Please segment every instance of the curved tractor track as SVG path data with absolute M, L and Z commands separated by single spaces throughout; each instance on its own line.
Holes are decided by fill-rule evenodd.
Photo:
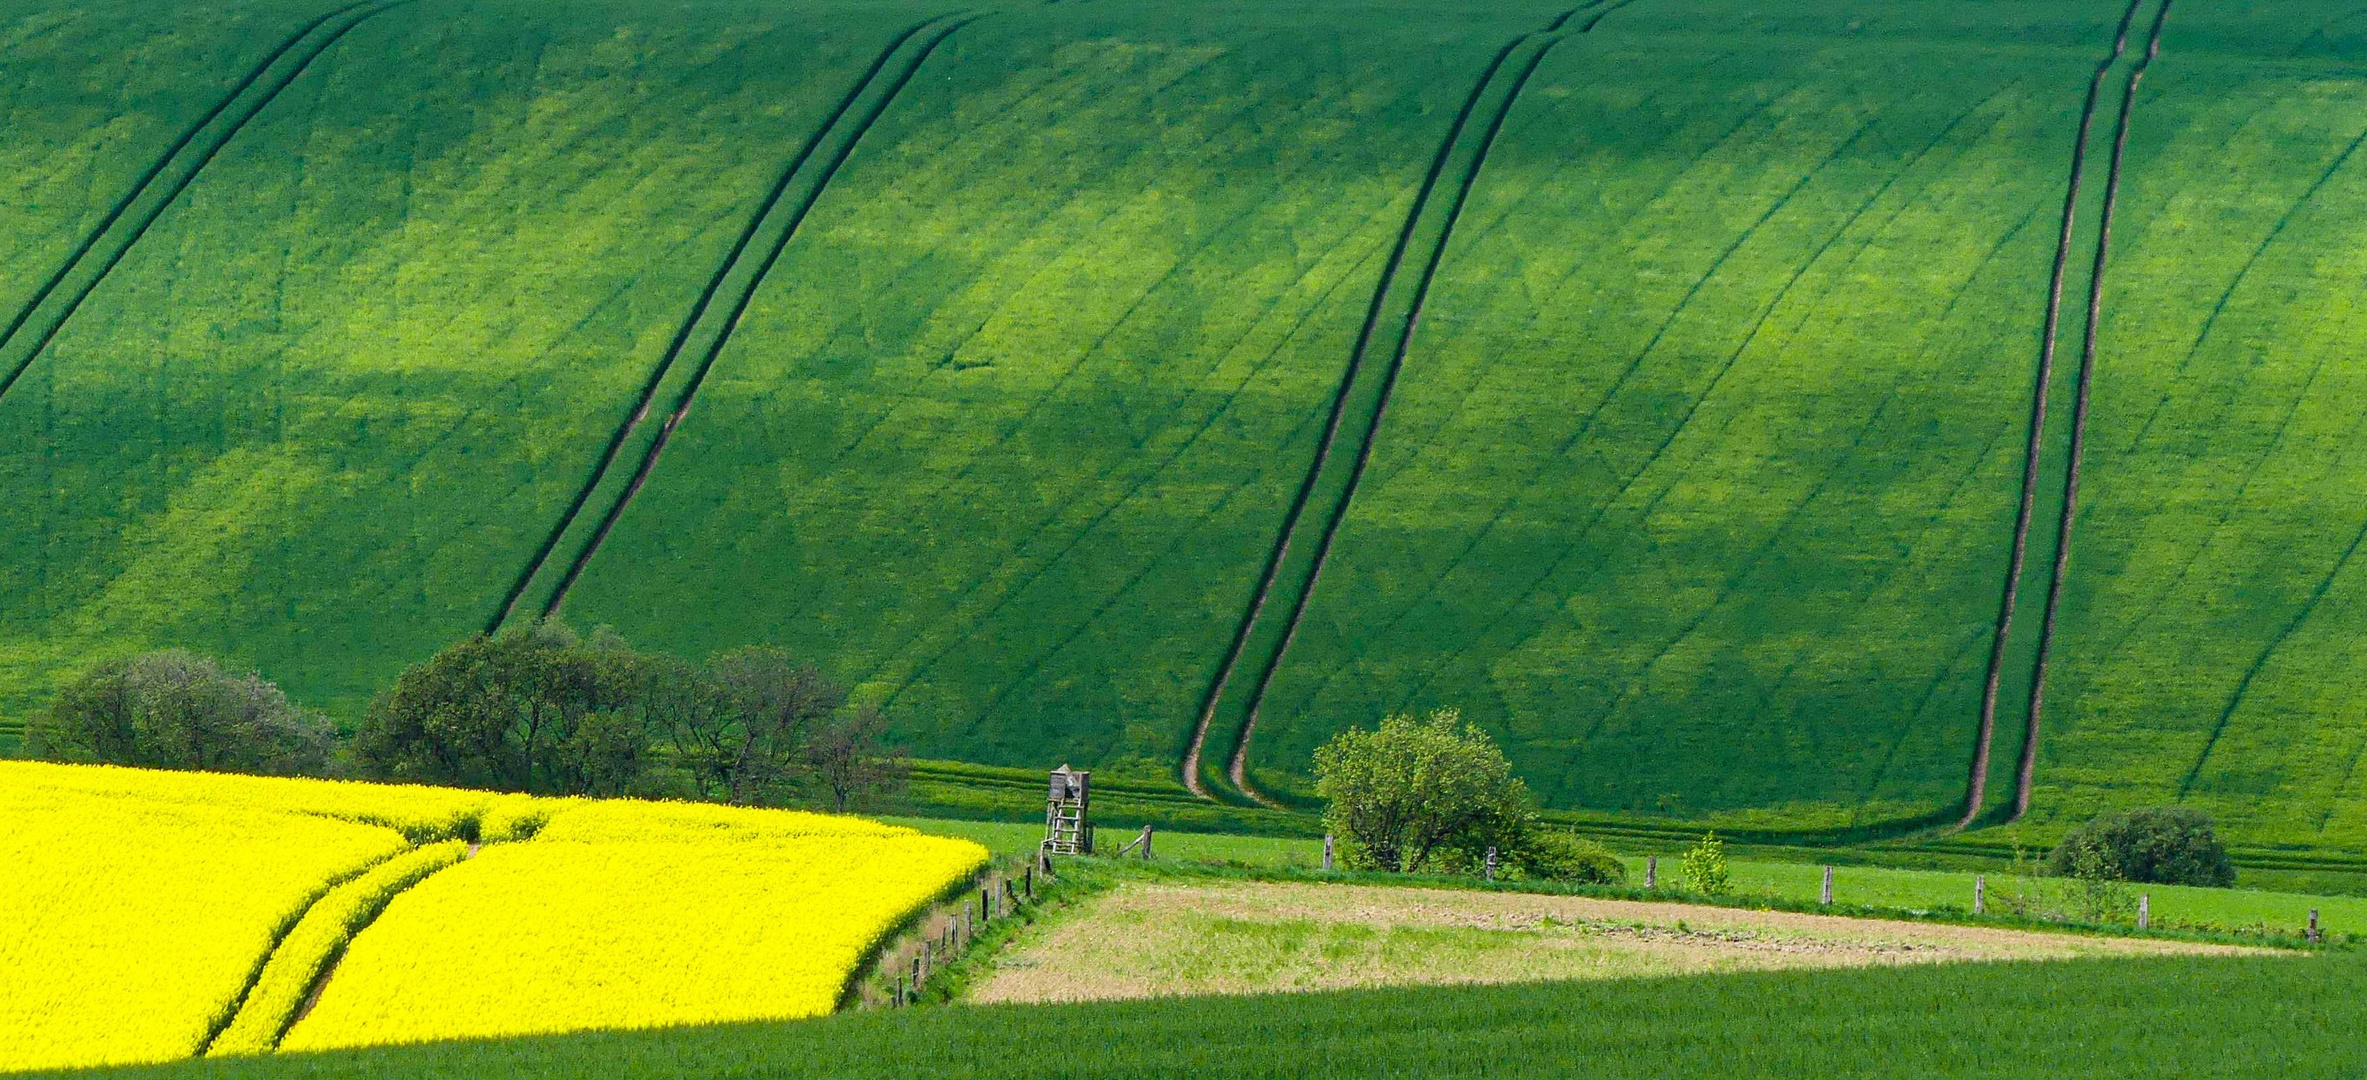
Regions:
M 0 397 L 4 397 L 83 304 L 148 231 L 232 139 L 325 52 L 364 21 L 414 0 L 361 0 L 322 14 L 280 42 L 225 95 L 173 142 L 111 206 L 109 210 L 0 329 Z
M 763 282 L 841 166 L 935 50 L 955 32 L 984 15 L 956 12 L 935 16 L 907 28 L 887 43 L 788 162 L 695 302 L 645 382 L 631 411 L 615 430 L 573 500 L 511 586 L 484 629 L 490 635 L 530 603 L 539 619 L 554 616 L 656 465 Z M 652 404 L 670 388 L 673 404 L 661 419 L 652 417 Z M 629 447 L 638 448 L 630 475 L 615 469 Z M 585 510 L 596 503 L 605 507 L 596 520 L 587 518 Z M 696 355 L 695 364 L 678 363 L 686 355 Z M 893 77 L 881 78 L 894 65 Z
M 1247 779 L 1247 757 L 1260 706 L 1292 642 L 1369 459 L 1388 400 L 1405 361 L 1429 291 L 1460 214 L 1516 101 L 1545 56 L 1564 39 L 1591 31 L 1604 17 L 1634 0 L 1593 0 L 1503 44 L 1475 82 L 1435 153 L 1376 284 L 1363 324 L 1334 395 L 1322 440 L 1282 524 L 1260 580 L 1206 694 L 1181 766 L 1184 782 L 1197 795 L 1212 797 L 1203 769 L 1211 729 L 1232 732 L 1225 775 L 1234 788 L 1255 801 L 1271 803 Z M 1446 199 L 1434 199 L 1443 177 L 1458 177 Z M 1410 256 L 1417 269 L 1402 281 Z M 1366 363 L 1385 351 L 1386 363 Z
M 2061 484 L 2048 511 L 2056 524 L 2040 624 L 2031 653 L 2023 742 L 2017 764 L 2012 820 L 2027 813 L 2034 776 L 2048 660 L 2071 548 L 2112 221 L 2137 86 L 2157 55 L 2172 0 L 2156 0 L 2146 48 L 2131 59 L 2128 47 L 2131 31 L 2148 0 L 2130 0 L 2118 25 L 2110 51 L 2098 61 L 2087 91 L 2075 139 L 2034 382 L 2020 498 L 2009 561 L 1993 636 L 1963 812 L 1956 828 L 1970 827 L 1985 810 L 2002 676 L 2012 662 L 2014 618 L 2023 577 L 2028 571 L 2029 536 L 2052 444 L 2063 442 Z M 2077 221 L 2096 109 L 2113 72 L 2127 64 L 2097 221 L 2087 284 L 2087 308 L 2068 433 L 2051 433 L 2050 399 L 2070 257 L 2078 238 Z

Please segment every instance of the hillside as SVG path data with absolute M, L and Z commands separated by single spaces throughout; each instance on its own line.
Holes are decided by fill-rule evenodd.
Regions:
M 2367 837 L 2352 555 L 2366 534 L 2348 356 L 2356 350 L 2367 20 L 2295 0 L 2256 3 L 1633 0 L 1495 5 L 1099 0 L 974 11 L 852 0 L 794 9 L 729 0 L 166 6 L 10 0 L 0 18 L 0 254 L 0 588 L 0 735 L 88 657 L 172 644 L 221 653 L 348 719 L 397 671 L 456 637 L 550 613 L 685 656 L 770 641 L 821 661 L 890 713 L 921 756 L 1033 768 L 1062 758 L 1301 799 L 1314 746 L 1389 709 L 1453 704 L 1496 733 L 1549 806 L 1809 831 L 1957 821 L 1977 770 L 1980 810 L 2046 827 L 2108 804 L 2195 801 L 2247 843 L 2339 848 Z

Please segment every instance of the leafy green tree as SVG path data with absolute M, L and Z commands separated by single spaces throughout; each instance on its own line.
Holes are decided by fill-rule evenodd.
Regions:
M 474 637 L 455 644 L 402 673 L 393 687 L 376 701 L 357 736 L 354 754 L 369 773 L 390 779 L 546 793 L 621 794 L 637 788 L 647 768 L 650 730 L 639 689 L 647 676 L 645 664 L 609 634 L 588 645 L 557 624 L 540 624 L 490 637 Z
M 2071 831 L 2049 855 L 2049 868 L 2060 875 L 2072 878 L 2224 887 L 2233 884 L 2236 870 L 2229 855 L 2217 837 L 2209 814 L 2185 806 L 2135 809 L 2101 816 Z
M 1489 846 L 1506 847 L 1518 840 L 1533 821 L 1525 787 L 1492 739 L 1476 726 L 1464 724 L 1455 709 L 1436 709 L 1425 718 L 1402 713 L 1385 718 L 1375 730 L 1352 728 L 1333 738 L 1315 753 L 1316 790 L 1327 802 L 1324 819 L 1330 831 L 1346 840 L 1345 861 L 1353 867 L 1394 872 L 1419 872 L 1436 856 L 1453 850 L 1468 859 Z
M 172 649 L 94 664 L 61 690 L 47 714 L 30 726 L 27 749 L 35 756 L 65 761 L 285 775 L 325 772 L 335 739 L 325 719 L 293 706 L 277 686 L 256 674 L 232 675 L 210 658 L 186 650 Z

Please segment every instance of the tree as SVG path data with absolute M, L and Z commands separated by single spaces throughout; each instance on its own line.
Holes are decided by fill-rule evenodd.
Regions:
M 171 649 L 95 664 L 61 690 L 48 712 L 27 735 L 31 753 L 56 760 L 285 775 L 325 771 L 334 738 L 324 718 L 295 707 L 277 686 L 255 674 L 231 675 L 210 658 L 185 650 Z
M 907 781 L 909 770 L 901 756 L 886 743 L 888 724 L 883 712 L 868 706 L 818 724 L 808 742 L 804 758 L 821 790 L 829 796 L 835 809 L 843 814 L 855 802 L 898 790 Z
M 805 768 L 806 745 L 814 730 L 844 703 L 846 692 L 812 665 L 800 663 L 783 649 L 768 646 L 739 649 L 713 658 L 702 673 L 672 675 L 679 706 L 668 709 L 676 758 L 705 797 L 742 805 L 793 798 Z
M 2057 874 L 2073 878 L 2144 883 L 2184 884 L 2222 887 L 2232 885 L 2236 873 L 2231 858 L 2216 837 L 2212 819 L 2202 811 L 2183 807 L 2141 808 L 2097 817 L 2069 833 L 2049 855 L 2049 867 Z
M 546 623 L 493 636 L 467 638 L 405 671 L 372 708 L 357 737 L 354 753 L 367 770 L 383 778 L 542 793 L 622 795 L 637 788 L 647 769 L 650 732 L 643 685 L 651 677 L 646 662 L 610 633 L 587 645 L 562 626 Z
M 1333 738 L 1315 753 L 1316 790 L 1327 802 L 1325 821 L 1331 831 L 1346 839 L 1348 865 L 1391 872 L 1418 872 L 1440 853 L 1451 850 L 1473 858 L 1487 847 L 1514 844 L 1533 824 L 1525 788 L 1491 738 L 1477 727 L 1463 724 L 1456 709 L 1436 709 L 1425 718 L 1403 713 L 1386 717 L 1375 731 L 1353 728 Z

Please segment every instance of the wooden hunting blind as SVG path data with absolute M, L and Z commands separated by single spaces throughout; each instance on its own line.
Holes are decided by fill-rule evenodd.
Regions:
M 1041 849 L 1048 854 L 1070 855 L 1093 854 L 1093 832 L 1090 816 L 1090 771 L 1074 771 L 1064 764 L 1049 774 L 1046 833 Z

